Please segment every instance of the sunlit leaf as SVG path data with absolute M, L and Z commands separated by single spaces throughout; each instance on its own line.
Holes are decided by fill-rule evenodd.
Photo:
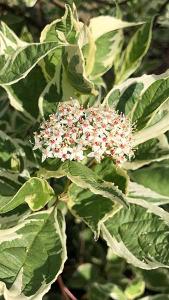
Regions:
M 1 249 L 0 262 L 1 267 L 0 274 L 1 281 L 0 284 L 0 293 L 4 296 L 6 300 L 16 299 L 20 299 L 24 300 L 29 299 L 42 299 L 43 295 L 49 290 L 51 285 L 56 279 L 58 275 L 62 272 L 64 263 L 66 259 L 65 223 L 61 214 L 52 208 L 45 211 L 32 214 L 23 220 L 17 225 L 10 229 L 0 230 L 0 251 Z

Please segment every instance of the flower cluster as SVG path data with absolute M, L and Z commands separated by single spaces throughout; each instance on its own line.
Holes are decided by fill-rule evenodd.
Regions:
M 59 104 L 57 113 L 49 116 L 49 120 L 42 122 L 39 133 L 35 132 L 35 143 L 34 150 L 39 148 L 42 152 L 42 158 L 43 162 L 47 158 L 58 158 L 63 161 L 68 160 L 73 160 L 80 161 L 87 157 L 95 158 L 99 163 L 106 156 L 112 157 L 117 164 L 121 164 L 133 155 L 132 146 L 132 126 L 130 122 L 123 114 L 119 114 L 114 110 L 100 107 L 100 108 L 91 107 L 86 109 L 82 106 L 79 105 L 78 101 L 74 100 L 70 102 L 64 102 Z

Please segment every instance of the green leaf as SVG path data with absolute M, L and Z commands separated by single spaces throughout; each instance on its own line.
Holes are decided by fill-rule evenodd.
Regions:
M 68 79 L 65 69 L 62 65 L 61 60 L 61 56 L 60 58 L 60 62 L 56 61 L 56 52 L 53 59 L 53 57 L 49 58 L 49 57 L 45 58 L 44 63 L 45 64 L 41 64 L 43 71 L 47 81 L 46 85 L 39 96 L 38 102 L 39 110 L 42 116 L 47 116 L 51 113 L 53 113 L 56 111 L 56 107 L 58 102 L 66 101 L 70 101 L 70 97 L 75 98 L 77 97 L 77 91 L 71 84 Z
M 150 290 L 162 292 L 164 293 L 169 291 L 168 280 L 169 282 L 169 270 L 164 268 L 158 268 L 160 269 L 150 270 L 152 271 L 145 270 L 141 270 L 141 275 L 142 275 L 145 282 L 146 283 L 146 287 Z
M 151 139 L 156 138 L 169 130 L 169 109 L 168 105 L 164 107 L 164 110 L 162 110 L 162 116 L 158 119 L 156 123 L 152 125 L 150 123 L 149 127 L 146 127 L 139 131 L 134 134 L 134 141 L 133 146 L 135 146 L 135 147 L 142 143 L 143 143 Z
M 151 139 L 144 143 L 138 146 L 135 152 L 135 156 L 136 160 L 140 160 L 141 161 L 147 159 L 147 160 L 156 159 L 160 158 L 160 157 L 168 154 L 169 146 L 169 144 L 166 136 L 164 135 L 166 134 L 161 134 L 163 135 L 159 136 L 155 139 Z
M 98 283 L 94 283 L 89 291 L 89 300 L 107 300 L 111 299 L 118 300 L 127 300 L 124 294 L 121 289 L 121 288 L 114 284 L 110 283 L 102 284 Z
M 116 30 L 133 26 L 136 26 L 141 24 L 144 22 L 127 22 L 117 18 L 110 16 L 99 16 L 90 19 L 89 29 L 90 29 L 95 40 L 96 40 L 100 37 L 109 32 L 115 31 Z
M 105 102 L 107 102 L 107 105 L 111 108 L 113 108 L 114 107 L 115 109 L 119 101 L 120 97 L 120 90 L 118 89 L 112 89 L 107 95 L 104 101 Z
M 76 10 L 75 6 L 73 6 L 73 9 L 68 5 L 66 3 L 65 8 L 65 12 L 62 18 L 54 20 L 54 21 L 47 25 L 45 27 L 41 33 L 40 41 L 43 42 L 53 42 L 57 40 L 58 38 L 63 40 L 67 40 L 68 42 L 72 43 L 72 38 L 75 40 L 77 36 L 76 37 L 77 34 L 79 23 L 77 19 Z
M 17 299 L 25 300 L 28 299 L 42 299 L 43 295 L 49 290 L 51 285 L 62 271 L 66 258 L 66 248 L 65 223 L 61 214 L 52 208 L 45 211 L 32 214 L 23 220 L 13 228 L 5 230 L 0 230 L 0 263 L 1 267 L 0 272 L 1 284 L 0 293 L 4 296 L 6 300 Z
M 137 82 L 139 83 L 134 83 L 129 86 L 122 94 L 120 97 L 119 101 L 116 107 L 116 109 L 122 112 L 131 117 L 131 115 L 130 115 L 134 105 L 135 105 L 135 103 L 139 98 L 144 87 L 144 84 L 141 82 Z M 116 91 L 118 91 L 117 89 Z M 133 121 L 133 118 L 132 119 Z
M 92 82 L 88 79 L 85 70 L 85 63 L 79 40 L 80 30 L 81 26 L 78 20 L 76 15 L 76 11 L 73 11 L 67 4 L 65 14 L 62 18 L 54 21 L 50 24 L 46 26 L 41 35 L 41 41 L 56 42 L 58 39 L 63 41 L 66 44 L 62 52 L 62 63 L 64 67 L 64 72 L 66 73 L 68 85 L 69 86 L 71 85 L 75 90 L 81 93 L 87 94 L 91 92 L 94 86 Z M 70 96 L 74 96 L 71 93 Z M 62 89 L 64 90 L 64 86 Z
M 168 79 L 167 79 L 163 81 L 164 84 L 160 95 L 160 91 L 159 94 L 163 101 L 163 103 L 162 104 L 158 97 L 156 100 L 159 102 L 159 107 L 158 107 L 156 102 L 156 107 L 152 114 L 148 116 L 147 120 L 143 119 L 140 118 L 140 123 L 142 119 L 142 125 L 143 123 L 145 127 L 139 131 L 135 133 L 134 138 L 135 139 L 134 144 L 136 146 L 149 140 L 157 137 L 162 135 L 164 133 L 169 130 L 169 104 L 168 83 Z M 151 89 L 151 85 L 148 89 L 148 90 Z M 145 91 L 145 93 L 143 96 L 147 93 Z M 139 128 L 139 124 L 138 122 L 138 126 Z
M 96 265 L 89 263 L 84 263 L 80 265 L 79 265 L 68 281 L 68 285 L 72 288 L 77 289 L 84 289 L 85 286 L 86 288 L 99 279 L 100 274 L 99 273 L 99 269 Z
M 0 71 L 0 83 L 2 86 L 7 85 L 9 85 L 17 82 L 23 78 L 27 76 L 27 75 L 35 66 L 39 61 L 52 51 L 53 51 L 63 46 L 64 44 L 60 42 L 51 42 L 47 43 L 37 43 L 27 44 L 27 46 L 18 47 L 17 50 L 13 54 L 9 55 Z M 2 60 L 4 61 L 4 57 L 0 55 L 0 65 Z
M 55 112 L 56 110 L 57 102 L 58 102 L 62 99 L 61 92 L 59 84 L 60 75 L 59 77 L 60 65 L 59 67 L 59 71 L 56 66 L 56 72 L 52 80 L 49 81 L 46 85 L 42 91 L 39 96 L 38 103 L 40 113 L 43 117 Z
M 1 168 L 5 168 L 7 170 L 19 171 L 20 170 L 21 156 L 21 151 L 18 144 L 11 138 L 6 134 L 4 132 L 0 131 L 0 166 Z
M 124 292 L 127 298 L 128 299 L 133 300 L 144 294 L 145 286 L 145 282 L 139 279 L 138 279 L 136 280 L 135 280 L 128 285 Z
M 115 60 L 119 50 L 120 44 L 121 46 L 123 36 L 121 32 L 122 31 L 113 31 L 104 34 L 95 41 L 96 52 L 95 50 L 95 57 L 93 66 L 92 71 L 90 75 L 92 79 L 98 78 L 108 71 L 112 66 Z
M 30 173 L 31 174 L 33 170 L 34 173 L 35 168 L 39 167 L 37 161 L 36 157 L 34 151 L 33 153 L 32 145 L 29 140 L 25 139 L 27 140 L 20 139 L 22 138 L 22 132 L 19 131 L 20 135 L 20 138 L 17 138 L 16 141 L 19 147 L 21 147 L 22 155 L 22 167 L 21 171 L 25 172 L 25 170 L 28 178 Z M 20 127 L 18 124 L 17 127 L 18 128 L 20 129 Z
M 0 213 L 5 213 L 9 211 L 26 202 L 33 211 L 39 210 L 40 209 L 44 207 L 54 196 L 54 192 L 53 190 L 48 183 L 48 182 L 42 179 L 34 177 L 31 178 L 22 185 L 18 191 L 17 186 L 12 186 L 10 181 L 10 189 L 7 189 L 7 181 L 6 179 L 2 177 L 2 181 L 1 182 L 2 188 L 0 196 Z M 3 184 L 5 184 L 5 189 L 3 185 Z
M 155 190 L 148 187 L 145 187 L 146 185 L 144 181 L 142 185 L 135 182 L 131 182 L 129 183 L 128 192 L 128 197 L 136 199 L 140 199 L 145 200 L 153 204 L 159 205 L 168 204 L 169 202 L 169 196 L 164 196 L 164 195 L 154 191 Z M 134 176 L 132 175 L 131 174 L 131 178 L 134 179 Z M 132 202 L 132 199 L 131 200 Z
M 122 54 L 121 60 L 121 64 L 118 69 L 116 75 L 116 83 L 122 82 L 126 79 L 133 73 L 135 72 L 140 65 L 141 62 L 148 50 L 150 45 L 152 33 L 152 23 L 154 22 L 148 22 L 142 26 L 134 35 L 129 42 L 127 47 Z
M 73 87 L 78 91 L 82 93 L 87 94 L 91 93 L 93 88 L 94 87 L 92 82 L 88 79 L 85 73 L 84 57 L 83 56 L 82 51 L 78 45 L 70 45 L 64 49 L 63 58 L 63 63 L 68 79 Z
M 121 168 L 116 166 L 113 162 L 112 159 L 106 158 L 105 159 L 100 162 L 102 163 L 97 164 L 94 168 L 94 172 L 102 179 L 106 181 L 114 183 L 125 195 L 127 193 L 127 189 L 128 183 L 129 178 L 126 171 Z
M 82 50 L 83 55 L 85 60 L 85 66 L 86 74 L 89 75 L 90 75 L 93 69 L 95 61 L 96 50 L 96 46 L 94 38 L 88 26 L 83 26 L 81 30 L 80 37 L 81 37 L 80 40 L 79 44 Z M 99 81 L 102 78 L 98 78 Z
M 16 225 L 24 218 L 29 215 L 30 215 L 31 211 L 30 210 L 26 204 L 22 204 L 24 205 L 21 205 L 15 209 L 7 213 L 2 214 L 0 217 L 0 229 L 8 229 Z
M 135 151 L 135 156 L 134 156 L 132 161 L 130 162 L 125 162 L 123 165 L 124 168 L 130 170 L 135 170 L 146 165 L 148 165 L 153 162 L 159 162 L 169 158 L 169 145 L 166 137 L 163 133 L 162 135 L 155 139 L 151 139 L 139 145 Z
M 37 118 L 39 114 L 38 102 L 40 94 L 46 85 L 46 81 L 44 77 L 40 67 L 36 66 L 27 76 L 27 77 L 16 83 L 12 85 L 5 85 L 3 86 L 7 93 L 10 101 L 10 104 L 16 109 L 22 112 L 27 115 L 30 119 L 32 115 L 32 117 Z
M 169 92 L 168 87 L 169 83 L 168 76 L 168 70 L 166 73 L 159 75 L 145 75 L 139 78 L 131 79 L 111 90 L 105 99 L 103 104 L 109 103 L 109 97 L 117 91 L 122 93 L 122 98 L 118 96 L 119 100 L 117 105 L 115 107 L 126 113 L 128 112 L 128 116 L 133 122 L 135 121 L 137 125 L 137 128 L 141 130 L 134 134 L 134 145 L 136 146 L 149 140 L 157 137 L 169 130 Z M 136 93 L 141 83 L 144 84 L 144 87 L 140 86 L 139 94 Z M 146 127 L 142 129 L 143 126 L 147 126 Z
M 48 179 L 52 177 L 59 178 L 66 176 L 75 184 L 83 189 L 88 189 L 94 194 L 100 195 L 106 198 L 110 198 L 111 200 L 119 202 L 125 205 L 127 205 L 124 194 L 120 190 L 120 189 L 125 192 L 126 190 L 127 179 L 125 171 L 120 170 L 115 170 L 115 166 L 112 162 L 110 170 L 107 169 L 109 163 L 106 159 L 103 164 L 99 167 L 95 169 L 95 172 L 80 163 L 74 161 L 62 163 L 60 160 L 49 159 L 42 164 L 43 167 L 37 172 L 38 176 L 42 178 Z M 119 189 L 113 184 L 119 185 Z M 104 175 L 101 173 L 104 168 Z M 107 179 L 107 182 L 102 178 Z
M 166 72 L 159 75 L 148 75 L 144 74 L 143 76 L 134 78 L 131 78 L 120 84 L 114 86 L 107 95 L 104 100 L 104 104 L 107 105 L 112 106 L 117 108 L 117 105 L 119 110 L 129 116 L 133 122 L 133 118 L 135 110 L 139 102 L 139 106 L 142 103 L 141 98 L 145 91 L 155 82 L 161 79 L 167 79 L 169 75 L 169 71 L 167 70 Z
M 66 176 L 65 169 L 64 171 L 63 164 L 64 166 L 63 161 L 62 163 L 60 159 L 50 159 L 50 158 L 46 160 L 40 165 L 42 166 L 37 173 L 37 177 L 40 177 L 44 179 L 48 179 L 53 177 L 56 178 L 60 178 Z
M 106 260 L 107 258 L 106 267 L 106 272 L 108 275 L 107 277 L 109 281 L 114 283 L 117 284 L 121 284 L 122 281 L 125 281 L 125 285 L 130 282 L 130 279 L 125 277 L 126 262 L 121 258 L 114 254 L 114 253 L 111 248 L 109 248 L 107 249 L 107 253 Z
M 87 38 L 87 43 L 82 50 L 85 52 L 86 60 L 90 63 L 90 68 L 88 73 L 91 77 L 93 79 L 100 77 L 110 69 L 115 61 L 117 55 L 120 51 L 123 40 L 123 35 L 120 29 L 138 25 L 141 23 L 132 23 L 126 22 L 114 17 L 108 16 L 100 16 L 91 19 L 87 33 L 88 33 Z M 85 67 L 88 69 L 88 66 Z M 86 41 L 83 42 L 86 43 Z
M 142 96 L 141 101 L 138 101 L 134 111 L 133 117 L 133 121 L 137 121 L 137 127 L 138 129 L 142 129 L 145 125 L 146 124 L 151 122 L 151 117 L 153 112 L 153 118 L 154 116 L 154 112 L 160 109 L 160 106 L 166 102 L 169 98 L 169 78 L 165 78 L 167 79 L 160 79 L 156 81 L 149 86 Z
M 16 34 L 3 22 L 1 20 L 0 27 L 0 36 L 1 50 L 0 55 L 4 55 L 4 58 L 6 58 L 12 54 L 17 50 L 17 48 L 26 46 L 27 44 L 27 43 L 18 38 Z M 2 64 L 4 63 L 2 62 L 1 62 Z M 4 61 L 5 63 L 5 60 Z
M 169 187 L 168 183 L 169 173 L 169 165 L 168 163 L 164 164 L 156 163 L 154 164 L 147 168 L 147 167 L 136 170 L 132 172 L 131 173 L 130 175 L 132 179 L 133 180 L 139 184 L 151 189 L 151 190 L 156 192 L 167 197 L 169 197 Z
M 119 209 L 119 205 L 115 204 L 111 199 L 103 197 L 104 196 L 94 194 L 88 189 L 81 188 L 74 184 L 73 184 L 69 186 L 68 195 L 69 199 L 67 202 L 68 207 L 73 215 L 81 220 L 87 224 L 93 232 L 96 240 L 97 239 L 98 239 L 100 232 L 100 227 L 104 220 L 108 218 L 109 215 L 114 213 Z
M 128 263 L 135 265 L 137 267 L 149 270 L 161 267 L 169 267 L 169 251 L 168 245 L 169 236 L 168 232 L 169 220 L 169 213 L 160 208 L 141 199 L 128 199 L 130 203 L 130 209 L 122 208 L 112 217 L 109 218 L 105 223 L 101 225 L 102 234 L 108 245 L 112 249 L 115 254 L 126 259 Z
M 42 165 L 45 167 L 39 170 L 38 175 L 43 178 L 52 178 L 50 177 L 58 178 L 66 176 L 74 183 L 69 188 L 68 194 L 70 199 L 67 204 L 73 214 L 78 217 L 82 219 L 94 232 L 96 237 L 98 237 L 101 223 L 111 213 L 115 210 L 119 208 L 119 204 L 127 205 L 126 197 L 125 196 L 118 187 L 115 186 L 113 182 L 105 181 L 100 177 L 93 171 L 87 167 L 77 162 L 69 162 L 61 163 L 58 159 L 58 161 L 52 159 Z M 109 177 L 108 180 L 115 180 L 119 185 L 120 179 L 124 179 L 119 187 L 125 190 L 126 179 L 123 173 L 116 173 L 113 165 L 114 176 L 110 178 L 110 172 L 104 174 Z M 98 172 L 102 170 L 99 170 L 95 172 Z M 117 202 L 116 206 L 114 202 Z
M 108 198 L 113 201 L 120 203 L 127 206 L 127 202 L 125 196 L 113 183 L 104 181 L 96 174 L 90 169 L 80 163 L 71 161 L 73 162 L 68 162 L 64 164 L 63 163 L 63 168 L 67 177 L 74 183 L 78 186 L 85 189 L 88 189 L 94 194 L 102 196 L 104 200 L 104 198 Z

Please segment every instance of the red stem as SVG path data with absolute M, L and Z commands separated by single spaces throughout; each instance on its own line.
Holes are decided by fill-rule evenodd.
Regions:
M 63 300 L 78 300 L 70 291 L 64 284 L 63 280 L 60 274 L 57 279 L 57 282 L 60 288 L 62 295 Z
M 78 300 L 70 291 L 65 285 L 64 290 L 65 292 L 71 300 Z

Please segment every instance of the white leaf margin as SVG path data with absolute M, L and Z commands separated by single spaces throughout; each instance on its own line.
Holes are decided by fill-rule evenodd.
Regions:
M 169 268 L 169 264 L 168 266 L 161 263 L 155 260 L 151 261 L 147 259 L 146 261 L 142 261 L 132 254 L 121 240 L 120 243 L 115 237 L 110 234 L 105 225 L 106 224 L 102 224 L 101 226 L 101 230 L 103 239 L 107 242 L 107 246 L 111 248 L 116 255 L 121 257 L 125 259 L 128 263 L 133 265 L 139 268 L 148 270 L 155 269 L 162 267 Z M 154 214 L 158 216 L 169 226 L 169 213 L 168 213 L 164 210 L 156 205 L 151 204 L 141 199 L 132 199 L 128 198 L 129 203 L 138 205 L 144 208 L 149 212 Z
M 131 182 L 130 180 L 128 187 L 128 197 L 133 198 L 145 199 L 148 203 L 150 201 L 146 200 L 152 198 L 151 204 L 153 201 L 153 204 L 158 205 L 168 204 L 169 202 L 169 197 L 162 195 L 143 185 L 139 184 L 135 182 Z
M 117 18 L 110 16 L 97 16 L 99 17 L 95 17 L 90 20 L 89 28 L 91 31 L 93 35 L 95 40 L 99 38 L 101 36 L 109 32 L 120 29 L 128 27 L 141 25 L 145 23 L 146 22 L 127 22 Z
M 166 72 L 159 75 L 152 74 L 150 75 L 145 74 L 139 77 L 134 77 L 130 78 L 123 82 L 123 83 L 115 85 L 109 92 L 106 96 L 102 104 L 103 106 L 108 105 L 108 100 L 111 95 L 115 90 L 119 90 L 121 95 L 122 94 L 123 94 L 126 89 L 131 85 L 135 83 L 143 83 L 144 85 L 144 86 L 141 92 L 141 95 L 147 90 L 149 86 L 155 82 L 156 80 L 163 79 L 167 79 L 169 76 L 169 68 Z
M 0 296 L 4 296 L 5 300 L 42 300 L 43 296 L 50 290 L 51 286 L 52 283 L 56 281 L 57 277 L 62 273 L 64 266 L 65 263 L 67 259 L 66 244 L 66 238 L 65 231 L 66 229 L 65 222 L 62 221 L 62 225 L 60 227 L 57 218 L 57 210 L 55 210 L 55 225 L 56 231 L 59 235 L 62 246 L 62 263 L 58 272 L 55 277 L 49 284 L 45 284 L 45 282 L 43 282 L 41 286 L 37 292 L 33 295 L 29 297 L 28 297 L 21 293 L 22 281 L 22 277 L 23 269 L 21 269 L 15 281 L 10 289 L 8 290 L 5 283 L 1 281 L 0 282 Z M 4 241 L 9 241 L 22 238 L 22 235 L 16 234 L 15 231 L 20 229 L 24 227 L 24 226 L 32 221 L 32 219 L 28 220 L 26 220 L 19 224 L 9 229 L 0 230 L 0 244 Z M 52 213 L 53 207 L 49 209 L 45 213 L 50 214 Z M 44 214 L 44 212 L 45 211 L 43 211 L 32 214 L 32 216 L 39 214 Z M 36 219 L 33 220 L 36 221 Z M 20 293 L 17 292 L 20 291 Z
M 4 86 L 7 86 L 13 84 L 17 82 L 23 78 L 25 78 L 28 74 L 39 62 L 41 60 L 50 53 L 50 52 L 55 50 L 64 46 L 68 46 L 68 44 L 66 43 L 59 43 L 59 44 L 56 42 L 48 42 L 44 43 L 32 43 L 27 45 L 27 46 L 19 48 L 15 53 L 15 54 L 12 59 L 8 59 L 6 63 L 2 69 L 1 68 L 0 75 L 2 75 L 5 70 L 9 65 L 10 64 L 14 62 L 18 55 L 19 54 L 27 48 L 34 46 L 36 47 L 46 45 L 51 44 L 51 48 L 43 54 L 37 58 L 37 60 L 23 73 L 19 76 L 19 78 L 11 80 L 11 81 L 5 83 L 1 83 L 0 81 L 0 85 L 4 88 Z

